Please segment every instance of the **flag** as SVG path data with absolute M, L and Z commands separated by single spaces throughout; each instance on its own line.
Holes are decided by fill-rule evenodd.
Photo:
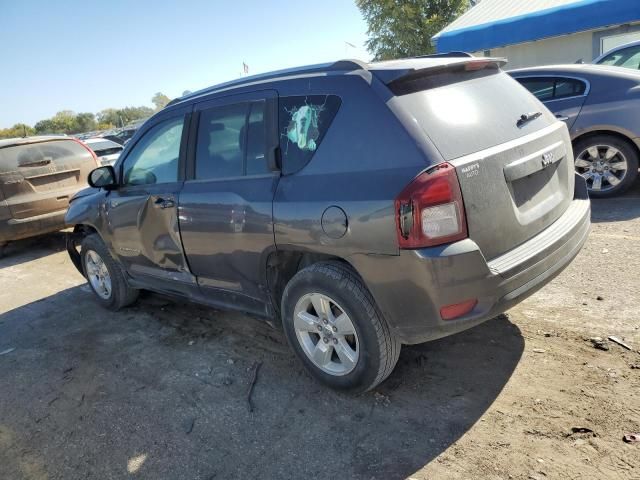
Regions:
M 249 67 L 244 61 L 243 64 L 243 72 L 244 74 L 248 74 L 249 72 Z

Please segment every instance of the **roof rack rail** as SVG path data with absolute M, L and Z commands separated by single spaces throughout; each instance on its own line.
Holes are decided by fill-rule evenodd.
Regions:
M 345 71 L 365 69 L 367 68 L 367 64 L 359 60 L 353 59 L 343 59 L 337 61 L 330 65 L 330 67 L 326 70 L 335 71 Z
M 215 85 L 206 88 L 172 100 L 167 104 L 165 108 L 183 101 L 187 99 L 196 97 L 229 87 L 240 86 L 256 81 L 261 81 L 275 79 L 289 75 L 298 75 L 337 71 L 351 71 L 365 69 L 367 68 L 367 64 L 358 60 L 349 59 L 345 59 L 329 63 L 290 68 L 249 76 Z
M 461 51 L 450 51 L 452 52 L 448 52 L 432 54 L 423 55 L 412 57 L 413 58 L 431 58 L 454 57 L 473 57 L 473 55 L 467 52 Z

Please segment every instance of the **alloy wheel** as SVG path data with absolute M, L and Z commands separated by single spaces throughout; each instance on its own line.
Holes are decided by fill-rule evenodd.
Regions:
M 109 299 L 112 291 L 112 284 L 109 272 L 103 260 L 98 253 L 93 250 L 89 250 L 85 256 L 85 270 L 89 281 L 93 289 L 97 295 L 104 299 Z
M 346 375 L 356 367 L 360 354 L 358 337 L 353 323 L 343 308 L 333 299 L 325 295 L 317 293 L 303 295 L 297 303 L 294 310 L 294 328 L 298 342 L 309 359 L 324 372 L 336 376 Z
M 587 186 L 590 191 L 599 192 L 606 192 L 614 189 L 627 176 L 628 166 L 627 159 L 621 151 L 614 147 L 609 145 L 593 145 L 584 150 L 576 157 L 575 164 L 576 171 L 587 180 Z

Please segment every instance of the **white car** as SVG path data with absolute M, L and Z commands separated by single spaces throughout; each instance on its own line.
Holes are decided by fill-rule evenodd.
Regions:
M 113 165 L 119 157 L 124 147 L 116 142 L 103 138 L 90 138 L 83 141 L 85 144 L 94 151 L 100 163 L 104 166 L 109 165 Z

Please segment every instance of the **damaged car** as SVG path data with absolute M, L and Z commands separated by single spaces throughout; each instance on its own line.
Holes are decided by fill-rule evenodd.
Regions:
M 98 168 L 88 177 L 91 187 L 72 199 L 65 220 L 75 228 L 68 241 L 68 253 L 101 305 L 114 311 L 133 303 L 142 288 L 221 308 L 238 310 L 265 318 L 281 327 L 293 351 L 313 376 L 333 388 L 359 392 L 374 388 L 393 371 L 402 345 L 421 343 L 463 331 L 500 314 L 544 286 L 570 263 L 586 240 L 590 225 L 590 207 L 585 180 L 574 172 L 572 146 L 567 127 L 504 71 L 501 59 L 443 56 L 374 63 L 343 61 L 247 77 L 187 95 L 172 102 L 144 124 L 127 145 L 115 165 Z

